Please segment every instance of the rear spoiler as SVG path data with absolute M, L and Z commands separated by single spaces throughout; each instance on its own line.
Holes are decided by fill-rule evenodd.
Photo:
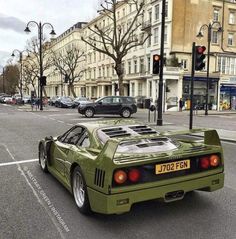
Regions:
M 98 157 L 99 158 L 106 158 L 112 160 L 116 152 L 117 148 L 122 142 L 133 141 L 141 139 L 148 139 L 161 138 L 170 136 L 187 135 L 192 135 L 196 137 L 203 137 L 204 139 L 204 144 L 210 145 L 221 146 L 221 144 L 218 133 L 215 129 L 209 129 L 204 128 L 200 129 L 196 129 L 179 131 L 166 131 L 159 134 L 151 135 L 144 135 L 121 138 L 116 138 L 108 139 Z M 204 135 L 203 136 L 200 134 L 204 133 Z
M 216 130 L 215 129 L 199 128 L 201 129 L 196 129 L 180 131 L 167 131 L 160 134 L 160 135 L 164 136 L 168 136 L 185 135 L 192 135 L 198 137 L 204 138 L 204 144 L 212 145 L 221 146 L 221 142 L 218 134 Z M 204 136 L 201 135 L 201 133 L 204 133 Z

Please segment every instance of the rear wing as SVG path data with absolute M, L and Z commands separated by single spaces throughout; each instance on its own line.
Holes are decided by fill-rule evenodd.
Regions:
M 221 148 L 221 143 L 217 131 L 213 129 L 191 129 L 193 130 L 175 131 L 167 131 L 157 134 L 134 136 L 130 137 L 126 137 L 120 138 L 122 137 L 108 139 L 98 157 L 98 159 L 108 159 L 112 160 L 114 157 L 117 152 L 118 154 L 118 147 L 123 144 L 131 144 L 142 140 L 146 140 L 151 141 L 148 143 L 156 142 L 161 141 L 166 142 L 166 146 L 168 150 L 172 150 L 174 146 L 178 147 L 175 144 L 175 142 L 171 142 L 172 137 L 179 136 L 191 136 L 199 138 L 203 138 L 203 143 L 207 145 L 216 146 L 220 146 Z M 185 139 L 181 138 L 180 141 L 193 142 L 198 140 Z M 133 152 L 125 151 L 124 153 L 131 153 Z M 168 141 L 168 143 L 166 139 L 170 140 Z M 120 153 L 121 153 L 123 152 L 121 150 Z M 162 149 L 162 151 L 166 151 L 164 150 Z M 135 152 L 133 153 L 137 153 L 139 152 Z

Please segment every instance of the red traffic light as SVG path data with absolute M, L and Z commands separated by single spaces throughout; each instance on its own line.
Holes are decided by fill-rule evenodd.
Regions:
M 159 64 L 161 58 L 160 55 L 156 54 L 154 54 L 153 57 L 153 74 L 159 74 L 160 65 Z
M 160 55 L 155 54 L 154 56 L 153 54 L 153 61 L 160 61 Z
M 206 47 L 204 46 L 198 46 L 196 47 L 197 53 L 201 54 L 205 52 L 204 51 L 206 50 Z

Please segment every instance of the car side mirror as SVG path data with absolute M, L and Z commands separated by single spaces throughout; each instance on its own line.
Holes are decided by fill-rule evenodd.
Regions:
M 45 140 L 52 141 L 53 141 L 53 136 L 47 136 L 46 135 Z
M 102 105 L 102 101 L 99 101 L 98 104 L 101 105 Z

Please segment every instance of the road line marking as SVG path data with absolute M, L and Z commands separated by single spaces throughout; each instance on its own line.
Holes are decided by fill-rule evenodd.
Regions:
M 10 156 L 15 163 L 16 161 L 18 171 L 20 172 L 23 177 L 24 177 L 26 182 L 31 189 L 38 202 L 45 210 L 48 216 L 49 216 L 53 223 L 60 235 L 62 239 L 65 239 L 65 237 L 62 232 L 58 223 L 55 219 L 48 211 L 48 209 L 40 198 L 37 192 L 29 181 L 24 171 L 18 163 L 17 165 L 17 162 L 15 158 L 8 148 L 5 144 L 0 144 L 1 145 L 3 145 Z
M 0 163 L 0 167 L 5 166 L 11 165 L 15 165 L 20 164 L 34 162 L 39 160 L 37 159 L 31 159 L 29 160 L 15 161 L 14 162 Z
M 63 123 L 64 124 L 66 122 L 58 120 L 56 121 L 59 123 Z

